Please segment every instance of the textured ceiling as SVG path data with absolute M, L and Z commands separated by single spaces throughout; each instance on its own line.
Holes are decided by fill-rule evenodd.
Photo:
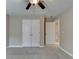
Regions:
M 46 9 L 45 10 L 43 10 L 37 5 L 36 6 L 31 6 L 29 10 L 24 9 L 26 8 L 26 6 L 27 6 L 28 2 L 26 2 L 26 0 L 6 0 L 6 3 L 7 5 L 6 6 L 7 8 L 6 8 L 7 14 L 9 14 L 9 15 L 38 15 L 39 16 L 39 15 L 52 15 L 52 16 L 55 16 L 61 13 L 65 10 L 73 6 L 73 0 L 44 0 L 45 2 Z M 28 0 L 27 1 L 28 1 Z

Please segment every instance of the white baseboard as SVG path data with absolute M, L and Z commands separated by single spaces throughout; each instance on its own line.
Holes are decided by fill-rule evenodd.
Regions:
M 8 48 L 16 48 L 14 47 L 18 48 L 22 48 L 22 46 L 18 45 L 14 45 L 16 46 L 12 45 L 7 47 Z
M 61 47 L 59 46 L 58 48 L 70 56 L 73 57 L 73 55 Z
M 44 46 L 39 46 L 42 47 L 46 47 Z
M 7 47 L 8 48 L 31 48 L 31 46 L 26 46 L 28 47 L 21 45 L 23 46 L 19 45 L 14 45 L 16 46 L 12 45 Z M 39 47 L 37 48 L 41 47 L 45 47 L 43 46 L 33 46 L 32 47 L 36 48 Z

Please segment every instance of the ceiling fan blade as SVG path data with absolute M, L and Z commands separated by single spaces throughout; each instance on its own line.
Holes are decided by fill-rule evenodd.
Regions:
M 40 2 L 37 4 L 43 9 L 45 9 L 45 6 Z
M 31 5 L 31 3 L 28 3 L 27 7 L 26 8 L 27 11 L 30 7 Z

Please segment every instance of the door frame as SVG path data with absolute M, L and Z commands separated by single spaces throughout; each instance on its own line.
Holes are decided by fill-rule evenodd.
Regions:
M 46 41 L 46 29 L 47 31 L 46 27 L 46 23 L 51 21 L 46 20 L 49 19 L 45 17 L 44 20 L 44 46 L 47 46 Z M 59 29 L 59 42 L 55 44 L 58 45 L 59 45 L 60 41 L 60 20 L 58 19 L 56 20 L 55 20 L 52 22 L 59 21 L 59 25 L 58 23 Z M 56 34 L 54 35 L 56 36 Z M 56 37 L 55 38 L 56 41 Z M 55 26 L 56 26 L 56 25 L 55 24 Z

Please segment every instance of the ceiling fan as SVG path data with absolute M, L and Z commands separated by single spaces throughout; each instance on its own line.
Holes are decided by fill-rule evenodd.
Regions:
M 27 6 L 26 5 L 26 10 L 30 10 L 29 9 L 31 6 L 32 4 L 33 6 L 37 5 L 41 7 L 41 9 L 45 9 L 45 5 L 44 7 L 43 3 L 45 1 L 41 0 L 28 0 L 29 2 Z

